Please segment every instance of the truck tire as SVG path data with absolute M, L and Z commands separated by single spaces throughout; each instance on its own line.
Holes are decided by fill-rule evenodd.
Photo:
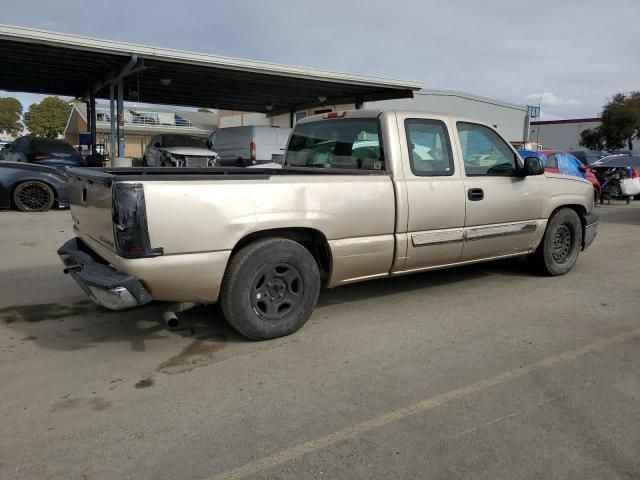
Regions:
M 570 208 L 561 208 L 549 220 L 543 239 L 536 250 L 529 258 L 534 268 L 540 273 L 551 276 L 563 275 L 569 272 L 575 264 L 582 246 L 582 226 L 578 214 Z
M 253 340 L 265 340 L 288 335 L 298 330 L 310 317 L 317 303 L 320 289 L 320 274 L 318 266 L 314 258 L 306 248 L 294 241 L 282 238 L 267 238 L 253 242 L 236 253 L 230 260 L 221 288 L 221 305 L 223 313 L 227 320 L 239 333 Z
M 16 208 L 23 212 L 46 212 L 52 207 L 55 201 L 55 195 L 53 189 L 47 184 L 41 181 L 26 181 L 18 184 L 13 191 L 13 201 Z

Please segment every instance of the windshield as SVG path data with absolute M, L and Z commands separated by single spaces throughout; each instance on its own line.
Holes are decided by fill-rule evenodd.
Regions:
M 206 143 L 206 139 L 198 137 L 193 136 L 181 135 L 164 135 L 162 138 L 162 147 L 183 147 L 204 148 L 208 148 Z
M 383 151 L 379 136 L 378 121 L 373 119 L 346 119 L 326 120 L 298 125 L 293 132 L 286 154 L 285 163 L 290 166 L 301 167 L 331 168 L 373 170 L 384 170 L 384 160 Z

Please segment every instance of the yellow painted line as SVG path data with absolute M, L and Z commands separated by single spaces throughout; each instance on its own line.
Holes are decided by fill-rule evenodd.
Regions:
M 454 400 L 458 400 L 490 388 L 527 375 L 535 371 L 553 366 L 563 362 L 572 361 L 586 354 L 594 352 L 625 341 L 640 335 L 640 328 L 606 339 L 602 339 L 581 348 L 550 357 L 524 367 L 511 370 L 498 375 L 445 393 L 387 413 L 375 418 L 358 423 L 321 437 L 316 438 L 249 463 L 228 471 L 213 475 L 207 480 L 235 480 L 260 473 L 264 471 L 299 458 L 311 452 L 328 447 L 340 442 L 351 439 L 363 433 L 371 431 L 413 415 L 427 411 Z

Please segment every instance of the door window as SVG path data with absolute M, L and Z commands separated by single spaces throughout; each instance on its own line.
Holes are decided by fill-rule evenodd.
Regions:
M 454 172 L 453 156 L 446 127 L 443 121 L 423 119 L 406 119 L 405 128 L 409 153 L 411 170 L 416 176 L 451 176 Z
M 463 122 L 458 122 L 457 125 L 465 169 L 466 176 L 515 176 L 517 171 L 516 155 L 504 140 L 493 130 L 483 125 Z

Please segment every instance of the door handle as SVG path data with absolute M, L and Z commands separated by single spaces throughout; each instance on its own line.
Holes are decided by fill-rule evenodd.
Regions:
M 468 190 L 468 199 L 471 201 L 478 201 L 483 200 L 484 196 L 484 191 L 480 188 L 472 188 Z

